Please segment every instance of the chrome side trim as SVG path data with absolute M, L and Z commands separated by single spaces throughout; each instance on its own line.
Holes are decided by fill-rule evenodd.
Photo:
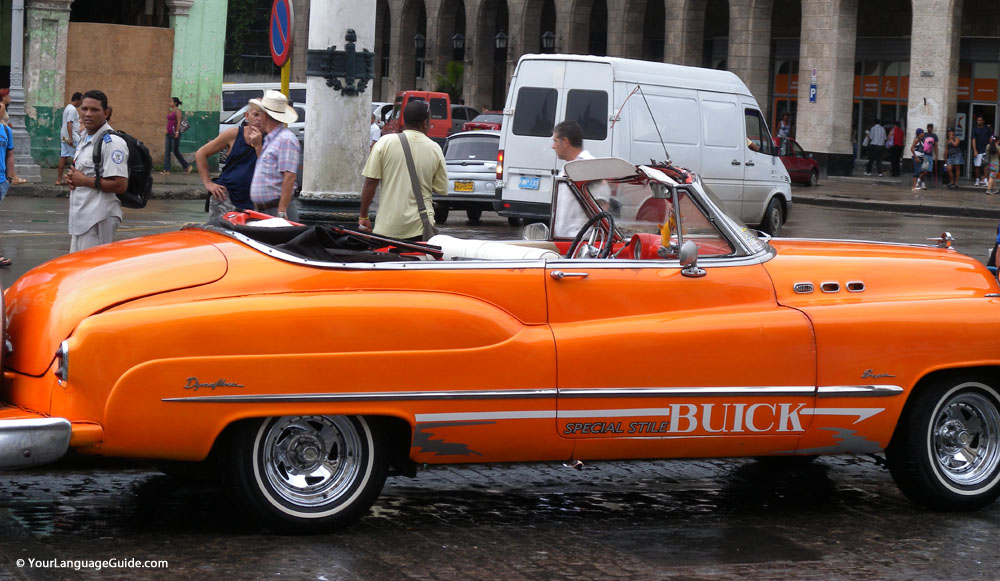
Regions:
M 539 389 L 535 390 L 516 390 L 494 391 L 477 390 L 463 391 L 358 392 L 336 393 L 263 394 L 203 396 L 168 398 L 161 398 L 165 402 L 208 403 L 276 403 L 390 401 L 457 400 L 533 399 L 555 398 L 558 394 L 557 389 Z
M 852 386 L 819 386 L 817 395 L 821 398 L 842 397 L 875 397 L 894 396 L 902 394 L 904 391 L 903 387 L 892 385 L 856 385 Z
M 61 418 L 40 418 L 36 419 L 24 419 L 0 420 L 0 470 L 30 467 L 54 462 L 64 455 L 68 449 L 71 435 L 71 425 L 68 420 Z
M 821 282 L 820 287 L 823 293 L 836 293 L 840 291 L 840 283 L 833 281 Z
M 866 284 L 862 281 L 849 281 L 846 283 L 846 287 L 849 292 L 864 292 L 866 289 Z
M 798 294 L 808 294 L 813 293 L 815 289 L 813 283 L 809 282 L 801 282 L 797 283 L 794 283 L 793 288 L 794 292 Z
M 817 388 L 810 386 L 764 386 L 742 387 L 734 386 L 732 387 L 672 387 L 650 388 L 603 388 L 581 389 L 562 389 L 558 391 L 559 398 L 622 397 L 711 397 L 734 396 L 744 397 L 765 396 L 813 396 Z

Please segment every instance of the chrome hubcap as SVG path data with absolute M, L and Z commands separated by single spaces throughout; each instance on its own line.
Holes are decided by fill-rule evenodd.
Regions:
M 328 504 L 349 490 L 361 468 L 361 439 L 353 423 L 345 417 L 306 416 L 279 418 L 266 429 L 261 440 L 263 471 L 264 477 L 279 496 L 290 503 L 301 506 L 316 506 Z
M 935 421 L 932 433 L 932 448 L 939 468 L 943 475 L 956 484 L 970 486 L 977 485 L 993 474 L 1000 461 L 1000 413 L 993 401 L 975 393 L 964 393 L 946 402 L 940 409 Z

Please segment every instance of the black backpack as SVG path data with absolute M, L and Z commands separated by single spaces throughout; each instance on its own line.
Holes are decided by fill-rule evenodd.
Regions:
M 102 162 L 102 145 L 104 141 L 104 135 L 116 135 L 125 141 L 128 149 L 128 186 L 124 193 L 116 194 L 122 205 L 127 208 L 144 208 L 151 194 L 153 181 L 152 176 L 152 159 L 148 149 L 141 141 L 122 131 L 108 131 L 101 135 L 94 147 L 93 160 L 96 176 L 101 178 Z

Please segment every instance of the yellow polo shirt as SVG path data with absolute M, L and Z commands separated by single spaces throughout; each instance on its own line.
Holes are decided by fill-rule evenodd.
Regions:
M 380 180 L 378 210 L 373 230 L 376 234 L 398 238 L 409 238 L 419 236 L 424 232 L 401 144 L 397 135 L 387 135 L 380 138 L 372 149 L 363 171 L 365 177 Z M 446 196 L 448 184 L 446 165 L 441 148 L 423 133 L 412 130 L 405 130 L 429 220 L 433 223 L 432 191 Z

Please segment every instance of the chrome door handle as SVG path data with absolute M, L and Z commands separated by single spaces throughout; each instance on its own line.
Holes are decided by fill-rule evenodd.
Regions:
M 731 163 L 731 165 L 737 166 L 742 164 L 741 163 L 739 160 L 733 159 Z
M 550 272 L 550 276 L 554 279 L 559 280 L 569 277 L 574 278 L 585 278 L 589 276 L 589 273 L 585 272 L 564 272 L 559 270 L 555 270 Z
M 755 166 L 755 163 L 751 160 L 750 160 L 745 163 L 746 166 Z

